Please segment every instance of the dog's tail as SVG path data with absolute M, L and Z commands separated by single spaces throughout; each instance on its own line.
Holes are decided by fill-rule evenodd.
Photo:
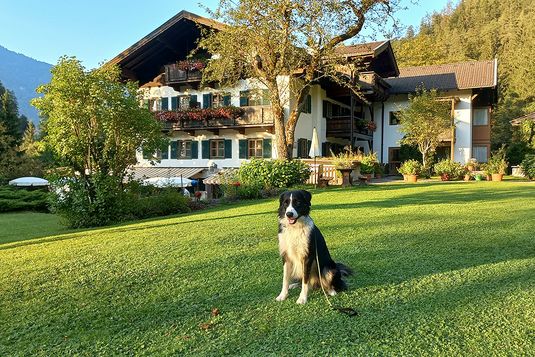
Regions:
M 332 285 L 336 292 L 347 290 L 347 285 L 344 279 L 345 278 L 349 276 L 353 275 L 353 270 L 347 266 L 341 263 L 336 263 L 336 273 L 333 279 L 332 284 Z

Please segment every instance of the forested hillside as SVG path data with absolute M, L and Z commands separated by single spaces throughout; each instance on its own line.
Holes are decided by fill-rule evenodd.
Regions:
M 527 112 L 535 111 L 535 0 L 462 0 L 457 4 L 448 5 L 442 12 L 433 14 L 424 19 L 417 33 L 410 27 L 405 37 L 393 43 L 398 63 L 401 67 L 498 58 L 499 88 L 500 102 L 494 116 L 493 139 L 494 147 L 509 142 L 511 135 L 509 120 Z

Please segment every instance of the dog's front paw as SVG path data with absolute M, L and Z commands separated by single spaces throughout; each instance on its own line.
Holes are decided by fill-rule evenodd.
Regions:
M 281 292 L 279 295 L 279 296 L 276 297 L 276 301 L 282 301 L 286 300 L 287 296 L 288 298 L 288 293 Z
M 298 300 L 295 302 L 298 304 L 305 304 L 307 301 L 307 297 L 305 296 L 299 296 Z

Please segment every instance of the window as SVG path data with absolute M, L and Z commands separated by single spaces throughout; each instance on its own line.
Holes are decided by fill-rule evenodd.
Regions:
M 161 106 L 161 101 L 158 97 L 157 99 L 150 99 L 149 101 L 149 105 L 148 109 L 152 111 L 160 111 L 162 107 Z
M 251 158 L 262 158 L 263 156 L 263 139 L 249 139 L 248 142 L 248 157 Z
M 475 108 L 473 111 L 473 125 L 476 126 L 484 126 L 488 125 L 488 112 L 489 112 L 488 108 Z
M 180 146 L 179 147 L 179 158 L 184 159 L 191 159 L 192 157 L 192 142 L 190 141 L 182 141 Z
M 473 146 L 473 154 L 472 156 L 478 161 L 476 162 L 484 163 L 482 162 L 487 162 L 488 158 L 488 146 L 484 145 L 486 146 Z
M 270 105 L 269 92 L 266 88 L 262 90 L 252 90 L 240 91 L 240 107 L 249 106 Z
M 400 112 L 398 111 L 391 111 L 389 114 L 389 124 L 392 125 L 398 125 L 400 124 L 400 120 L 399 115 L 400 117 Z
M 225 158 L 225 144 L 224 140 L 211 140 L 210 143 L 210 158 L 213 159 L 221 159 Z
M 303 113 L 311 113 L 312 111 L 312 102 L 311 95 L 307 95 L 306 99 L 305 97 L 305 102 L 303 108 Z
M 218 93 L 212 95 L 212 106 L 213 108 L 217 108 L 229 106 L 231 105 L 231 96 L 229 95 L 225 95 Z
M 191 100 L 190 96 L 186 95 L 184 95 L 179 97 L 179 109 L 184 110 L 189 109 Z
M 400 152 L 400 148 L 398 147 L 390 147 L 389 150 L 389 163 L 399 163 L 401 160 Z

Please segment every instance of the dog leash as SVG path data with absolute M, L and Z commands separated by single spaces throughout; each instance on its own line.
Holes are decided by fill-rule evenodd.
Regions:
M 331 302 L 328 295 L 325 290 L 322 279 L 321 269 L 320 267 L 318 254 L 317 243 L 317 238 L 315 235 L 314 239 L 315 241 L 316 259 L 320 284 L 322 290 L 325 298 L 330 308 L 343 314 L 345 314 L 350 317 L 358 316 L 359 314 L 357 311 L 352 308 L 346 307 L 342 307 L 334 306 Z

